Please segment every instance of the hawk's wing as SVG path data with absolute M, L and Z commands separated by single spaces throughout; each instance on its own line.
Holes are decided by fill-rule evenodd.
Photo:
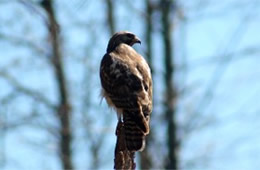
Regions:
M 131 116 L 139 127 L 145 134 L 149 132 L 149 127 L 148 123 L 149 115 L 151 111 L 152 107 L 151 94 L 149 87 L 151 86 L 151 80 L 149 70 L 145 69 L 141 62 L 130 60 L 126 59 L 130 57 L 126 53 L 121 55 L 127 55 L 123 57 L 116 56 L 118 55 L 114 53 L 109 53 L 104 56 L 101 62 L 100 72 L 101 82 L 105 92 L 105 97 L 112 101 L 112 104 L 118 109 L 126 110 L 133 114 L 129 116 Z
M 126 96 L 128 97 L 130 96 L 134 98 L 141 89 L 142 91 L 142 84 L 141 79 L 134 74 L 131 70 L 129 65 L 123 61 L 118 58 L 114 57 L 113 57 L 109 54 L 105 54 L 105 55 L 102 60 L 101 65 L 100 72 L 101 82 L 103 87 L 107 94 L 112 99 L 115 106 L 119 108 L 123 108 L 127 107 L 126 105 L 120 106 L 120 103 L 118 103 L 116 97 L 121 100 L 123 100 Z M 132 102 L 136 100 L 134 100 L 128 99 L 132 101 L 128 101 L 129 107 L 137 107 L 136 103 Z

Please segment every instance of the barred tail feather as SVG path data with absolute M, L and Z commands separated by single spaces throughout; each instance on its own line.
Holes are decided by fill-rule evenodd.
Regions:
M 131 151 L 142 151 L 145 147 L 145 135 L 143 131 L 138 127 L 136 123 L 132 118 L 132 117 L 127 114 L 124 114 L 123 118 L 124 118 L 125 136 L 126 145 L 128 150 Z
M 148 123 L 144 116 L 139 109 L 137 109 L 125 110 L 124 108 L 123 112 L 124 118 L 125 116 L 127 120 L 128 119 L 135 123 L 135 127 L 136 125 L 143 133 L 145 135 L 149 134 L 149 121 Z

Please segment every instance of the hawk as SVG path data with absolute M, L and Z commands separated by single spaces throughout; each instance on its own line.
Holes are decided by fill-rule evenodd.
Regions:
M 115 109 L 118 115 L 119 122 L 123 119 L 125 131 L 125 138 L 126 146 L 129 151 L 142 151 L 145 146 L 145 136 L 149 134 L 150 129 L 149 125 L 150 121 L 150 117 L 152 110 L 152 80 L 150 68 L 144 58 L 131 47 L 136 43 L 141 43 L 140 39 L 132 33 L 127 31 L 121 31 L 114 34 L 109 41 L 106 53 L 103 57 L 100 67 L 100 76 L 102 88 L 102 95 L 106 100 L 109 106 Z

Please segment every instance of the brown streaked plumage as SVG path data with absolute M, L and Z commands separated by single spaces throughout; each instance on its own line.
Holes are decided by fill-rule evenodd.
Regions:
M 125 128 L 126 145 L 129 151 L 140 151 L 144 149 L 145 145 L 145 137 L 149 132 L 150 115 L 152 111 L 152 81 L 150 69 L 147 63 L 142 56 L 135 51 L 131 46 L 136 43 L 141 43 L 141 41 L 132 33 L 126 31 L 122 31 L 113 35 L 110 40 L 107 47 L 107 52 L 102 59 L 100 69 L 100 76 L 102 87 L 102 93 L 108 104 L 116 110 L 120 120 L 122 116 Z

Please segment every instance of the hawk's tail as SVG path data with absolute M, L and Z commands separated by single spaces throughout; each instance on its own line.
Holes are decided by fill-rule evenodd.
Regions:
M 124 119 L 125 135 L 126 146 L 129 151 L 142 151 L 145 147 L 145 135 L 144 133 L 137 124 L 137 122 L 128 114 L 124 113 L 123 118 Z

